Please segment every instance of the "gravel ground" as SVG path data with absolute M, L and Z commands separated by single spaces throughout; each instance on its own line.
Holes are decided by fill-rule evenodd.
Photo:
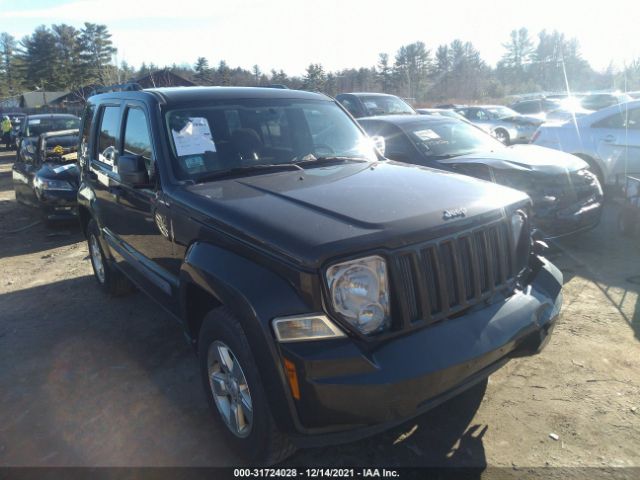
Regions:
M 196 360 L 175 322 L 142 293 L 111 301 L 95 287 L 85 241 L 74 224 L 49 230 L 38 222 L 37 214 L 15 202 L 10 176 L 12 153 L 0 153 L 0 466 L 202 466 L 239 464 L 210 418 L 199 381 Z M 346 445 L 300 451 L 285 463 L 289 465 L 473 466 L 506 467 L 514 472 L 534 467 L 564 467 L 548 469 L 545 477 L 568 478 L 572 467 L 640 467 L 640 259 L 637 239 L 622 238 L 616 231 L 617 204 L 607 204 L 603 221 L 596 230 L 556 244 L 550 256 L 565 274 L 564 310 L 548 347 L 538 356 L 514 360 L 491 377 L 485 392 L 477 388 L 406 425 L 365 440 Z

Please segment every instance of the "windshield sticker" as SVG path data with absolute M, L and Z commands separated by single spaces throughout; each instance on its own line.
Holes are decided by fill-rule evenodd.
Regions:
M 205 164 L 203 158 L 200 156 L 193 156 L 191 157 L 185 158 L 183 161 L 186 168 L 186 169 L 191 170 L 195 170 L 203 168 Z
M 30 125 L 36 125 L 40 124 L 41 120 L 39 119 L 30 119 L 28 123 Z
M 413 132 L 415 136 L 419 138 L 420 140 L 425 141 L 437 140 L 441 138 L 437 133 L 430 129 L 424 129 L 426 130 L 422 130 Z
M 189 117 L 188 121 L 180 131 L 172 130 L 173 138 L 178 156 L 198 155 L 207 152 L 216 152 L 216 148 L 207 119 L 202 117 Z
M 75 164 L 71 163 L 73 164 L 69 164 L 57 167 L 53 169 L 53 172 L 57 174 L 59 174 L 67 170 L 75 167 Z

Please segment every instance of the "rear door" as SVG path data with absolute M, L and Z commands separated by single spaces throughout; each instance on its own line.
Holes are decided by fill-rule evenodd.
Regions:
M 607 171 L 617 177 L 629 173 L 640 173 L 640 107 L 623 109 L 591 125 L 591 134 L 593 135 L 596 151 L 600 159 L 608 166 Z

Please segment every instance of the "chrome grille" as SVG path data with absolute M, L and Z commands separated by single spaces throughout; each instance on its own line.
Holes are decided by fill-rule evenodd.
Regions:
M 497 291 L 505 291 L 513 287 L 517 275 L 516 266 L 523 263 L 516 261 L 508 223 L 502 220 L 497 222 L 447 238 L 403 250 L 393 257 L 392 266 L 393 283 L 397 300 L 397 306 L 403 326 L 411 326 L 434 322 L 456 314 L 490 297 Z

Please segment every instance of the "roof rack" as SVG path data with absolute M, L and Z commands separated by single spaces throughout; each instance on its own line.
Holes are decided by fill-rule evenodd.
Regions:
M 105 93 L 113 92 L 134 91 L 139 91 L 144 89 L 137 83 L 126 83 L 122 84 L 115 84 L 108 86 L 97 87 L 92 90 L 89 96 Z

